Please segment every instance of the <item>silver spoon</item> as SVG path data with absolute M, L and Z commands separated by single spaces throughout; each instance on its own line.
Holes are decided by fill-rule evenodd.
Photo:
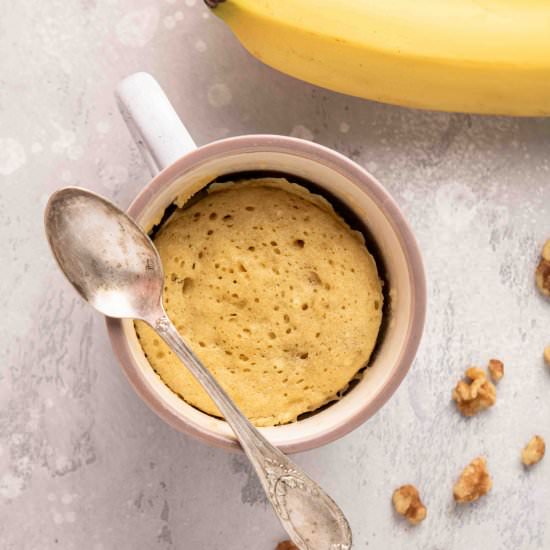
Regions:
M 293 542 L 302 550 L 351 550 L 351 529 L 341 510 L 326 493 L 283 453 L 269 443 L 247 419 L 181 337 L 164 311 L 162 297 L 164 282 L 162 265 L 158 253 L 151 240 L 135 222 L 109 201 L 87 190 L 69 187 L 55 192 L 50 198 L 45 211 L 45 224 L 48 241 L 59 266 L 79 294 L 98 311 L 110 317 L 139 319 L 149 324 L 166 342 L 205 389 L 232 428 L 256 472 L 277 516 Z

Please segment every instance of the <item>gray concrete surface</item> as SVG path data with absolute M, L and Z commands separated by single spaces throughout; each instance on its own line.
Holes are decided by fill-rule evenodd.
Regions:
M 79 301 L 53 264 L 43 235 L 42 214 L 47 195 L 65 183 L 85 186 L 109 196 L 124 207 L 149 178 L 144 165 L 117 112 L 111 91 L 120 78 L 137 70 L 151 71 L 161 82 L 199 144 L 230 135 L 257 132 L 295 134 L 338 149 L 372 171 L 392 193 L 410 219 L 423 249 L 429 282 L 429 314 L 423 342 L 414 367 L 392 400 L 371 420 L 343 440 L 295 458 L 332 493 L 350 517 L 357 549 L 484 550 L 550 549 L 550 457 L 527 473 L 518 462 L 521 448 L 535 432 L 550 438 L 550 370 L 543 365 L 542 348 L 550 342 L 550 304 L 534 291 L 533 271 L 540 246 L 550 235 L 550 120 L 526 120 L 419 112 L 362 101 L 321 90 L 269 70 L 247 54 L 229 32 L 198 0 L 53 0 L 10 2 L 0 1 L 0 226 L 2 270 L 0 281 L 0 549 L 9 550 L 89 549 L 94 550 L 272 550 L 283 536 L 245 459 L 182 437 L 155 417 L 131 390 L 110 351 L 103 320 Z M 483 364 L 492 356 L 503 358 L 507 369 L 494 409 L 468 421 L 458 416 L 450 402 L 451 388 L 469 363 Z M 494 478 L 494 491 L 476 505 L 458 508 L 452 503 L 451 486 L 462 467 L 478 454 L 486 455 Z M 404 481 L 417 484 L 428 507 L 428 519 L 418 528 L 409 528 L 391 512 L 391 491 Z

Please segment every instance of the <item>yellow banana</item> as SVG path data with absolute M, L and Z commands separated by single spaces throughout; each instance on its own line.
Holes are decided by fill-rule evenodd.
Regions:
M 209 5 L 216 6 L 213 12 L 226 22 L 248 50 L 266 64 L 298 78 L 329 89 L 378 101 L 420 108 L 452 111 L 532 116 L 550 116 L 550 0 L 206 0 Z

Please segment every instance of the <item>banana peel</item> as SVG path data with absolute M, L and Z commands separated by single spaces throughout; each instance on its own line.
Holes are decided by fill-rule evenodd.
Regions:
M 215 0 L 206 0 L 215 13 L 227 24 L 249 52 L 267 65 L 297 78 L 338 92 L 382 102 L 417 108 L 447 111 L 524 116 L 550 116 L 550 0 Z

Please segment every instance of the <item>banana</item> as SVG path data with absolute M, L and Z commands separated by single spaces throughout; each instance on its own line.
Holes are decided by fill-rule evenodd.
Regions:
M 206 0 L 216 15 L 226 22 L 250 53 L 268 65 L 297 78 L 339 92 L 382 102 L 418 108 L 449 111 L 526 116 L 550 116 L 550 0 Z

